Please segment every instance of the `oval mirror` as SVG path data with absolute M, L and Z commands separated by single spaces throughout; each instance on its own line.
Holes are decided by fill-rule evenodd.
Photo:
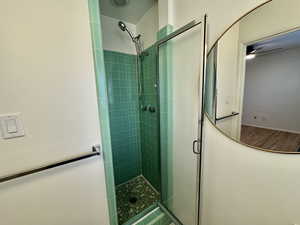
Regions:
M 239 142 L 262 150 L 283 153 L 300 153 L 300 17 L 299 13 L 300 5 L 300 0 L 273 0 L 253 10 L 233 24 L 210 49 L 207 58 L 205 89 L 205 112 L 212 123 L 226 135 Z

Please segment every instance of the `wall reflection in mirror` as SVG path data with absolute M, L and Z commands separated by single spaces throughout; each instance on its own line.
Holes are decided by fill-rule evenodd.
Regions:
M 300 4 L 299 0 L 273 0 L 254 10 L 231 26 L 210 50 L 207 58 L 205 90 L 205 110 L 208 117 L 224 134 L 244 144 L 263 150 L 285 153 L 299 153 L 300 149 L 300 43 L 300 17 L 298 11 Z

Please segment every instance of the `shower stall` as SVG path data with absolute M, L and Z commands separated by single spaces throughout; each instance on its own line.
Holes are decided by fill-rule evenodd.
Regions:
M 123 224 L 155 203 L 160 199 L 159 143 L 157 101 L 157 90 L 155 84 L 155 57 L 154 52 L 151 48 L 144 51 L 142 45 L 142 35 L 136 35 L 131 31 L 127 27 L 125 23 L 120 21 L 116 26 L 119 25 L 120 32 L 125 31 L 131 40 L 136 50 L 136 54 L 127 54 L 109 51 L 104 51 L 104 57 L 107 76 L 111 132 L 113 155 L 117 205 L 119 224 Z
M 123 40 L 128 41 L 127 44 L 132 46 L 134 50 L 132 54 L 116 51 L 104 50 L 104 60 L 105 64 L 109 106 L 112 147 L 114 173 L 116 189 L 116 197 L 118 217 L 119 224 L 123 224 L 159 201 L 160 197 L 160 165 L 159 142 L 159 119 L 157 99 L 158 95 L 156 80 L 156 64 L 154 46 L 151 46 L 144 51 L 142 43 L 142 35 L 136 33 L 129 28 L 125 22 L 119 21 L 112 24 L 120 29 L 115 29 L 118 35 L 122 35 Z
M 110 130 L 114 179 L 113 196 L 108 195 L 116 205 L 115 209 L 111 207 L 116 213 L 110 216 L 116 218 L 119 225 L 140 224 L 136 222 L 151 212 L 158 216 L 159 220 L 152 224 L 168 225 L 172 223 L 179 224 L 196 224 L 197 210 L 197 163 L 197 158 L 190 147 L 185 154 L 179 147 L 183 142 L 177 146 L 173 146 L 181 138 L 173 139 L 177 135 L 172 126 L 174 118 L 179 121 L 185 121 L 178 118 L 173 104 L 175 96 L 181 93 L 180 89 L 185 90 L 189 88 L 185 81 L 175 85 L 180 88 L 173 94 L 172 82 L 181 75 L 173 72 L 177 64 L 173 64 L 181 49 L 183 39 L 182 34 L 196 27 L 201 23 L 194 21 L 172 33 L 172 26 L 167 26 L 159 31 L 158 25 L 158 18 L 153 18 L 153 15 L 158 15 L 157 1 L 135 1 L 135 4 L 144 4 L 152 2 L 143 15 L 134 18 L 138 13 L 132 11 L 127 1 L 100 0 L 101 18 L 105 72 L 108 100 Z M 182 166 L 180 162 L 182 157 L 187 157 L 190 161 L 189 165 Z M 145 21 L 157 22 L 154 27 L 147 27 Z M 185 139 L 192 147 L 193 135 Z M 182 185 L 189 185 L 188 189 Z M 187 37 L 193 35 L 193 31 Z M 185 118 L 190 119 L 189 114 Z

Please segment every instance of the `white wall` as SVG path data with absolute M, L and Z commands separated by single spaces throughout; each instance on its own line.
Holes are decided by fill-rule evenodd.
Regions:
M 267 37 L 271 35 L 278 34 L 282 32 L 285 32 L 291 29 L 294 29 L 300 26 L 298 12 L 300 6 L 300 2 L 295 0 L 282 1 L 278 0 L 273 0 L 271 4 L 267 4 L 253 13 L 249 15 L 241 21 L 240 26 L 240 43 L 247 43 L 259 40 Z M 276 23 L 273 22 L 276 17 Z
M 299 62 L 300 54 L 300 49 L 297 48 L 256 57 L 255 59 L 247 61 L 245 80 L 244 109 L 243 116 L 243 124 L 258 126 L 279 130 L 283 130 L 300 133 L 300 121 L 299 117 L 300 111 L 300 101 L 299 94 L 300 78 L 299 74 L 300 68 Z M 257 119 L 253 119 L 256 115 Z
M 295 179 L 300 173 L 299 163 L 300 155 L 289 155 L 270 153 L 252 149 L 241 145 L 227 138 L 217 130 L 206 120 L 205 129 L 204 198 L 203 204 L 202 220 L 202 225 L 238 225 L 242 224 L 249 225 L 265 225 L 273 224 L 278 225 L 287 224 L 299 224 L 300 220 L 298 209 L 300 199 L 297 193 L 300 183 L 298 179 Z
M 140 20 L 137 24 L 136 26 L 137 34 L 141 34 L 142 35 L 141 37 L 143 44 L 144 48 L 146 49 L 155 43 L 157 39 L 157 33 L 159 29 L 158 26 L 158 4 L 156 1 L 152 8 L 147 11 L 147 12 Z
M 41 164 L 58 160 L 91 150 L 92 145 L 100 142 L 100 133 L 97 108 L 97 100 L 94 73 L 87 1 L 81 0 L 46 1 L 30 0 L 26 1 L 6 0 L 1 2 L 0 15 L 1 38 L 0 45 L 0 114 L 21 112 L 26 132 L 26 137 L 8 140 L 0 140 L 0 176 L 37 166 Z M 61 225 L 108 224 L 103 163 L 101 159 L 91 159 L 72 165 L 54 169 L 0 185 L 0 206 L 1 224 L 27 225 L 54 224 Z
M 174 14 L 173 16 L 174 10 L 173 5 L 174 7 L 174 1 L 172 0 L 162 0 L 164 1 L 158 0 L 158 16 L 159 26 L 159 30 L 165 27 L 167 24 L 174 25 L 173 20 Z
M 19 179 L 6 183 L 0 185 L 0 207 L 1 225 L 70 225 L 81 225 L 85 224 L 92 225 L 109 225 L 108 214 L 106 202 L 106 198 L 105 185 L 102 160 L 96 159 L 88 159 L 83 161 L 75 163 L 72 165 L 65 166 L 35 175 Z
M 101 16 L 102 32 L 103 44 L 103 48 L 106 50 L 114 51 L 123 53 L 132 54 L 136 54 L 136 51 L 135 46 L 127 32 L 124 32 L 119 28 L 118 23 L 120 20 L 102 15 Z M 136 25 L 123 21 L 131 32 L 136 35 Z
M 208 14 L 209 34 L 208 47 L 212 46 L 212 45 L 221 34 L 235 21 L 242 15 L 244 14 L 254 7 L 266 1 L 264 0 L 245 1 L 229 0 L 220 1 L 200 0 L 187 0 L 183 1 L 177 0 L 168 0 L 173 1 L 172 5 L 173 11 L 173 17 L 174 25 L 177 27 L 181 26 L 189 22 L 193 19 L 197 18 L 201 18 L 204 14 Z

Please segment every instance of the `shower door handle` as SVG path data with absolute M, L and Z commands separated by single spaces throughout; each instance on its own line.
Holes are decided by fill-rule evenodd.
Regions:
M 198 147 L 199 145 L 198 146 L 199 140 L 194 140 L 193 143 L 193 153 L 196 154 L 200 154 Z

